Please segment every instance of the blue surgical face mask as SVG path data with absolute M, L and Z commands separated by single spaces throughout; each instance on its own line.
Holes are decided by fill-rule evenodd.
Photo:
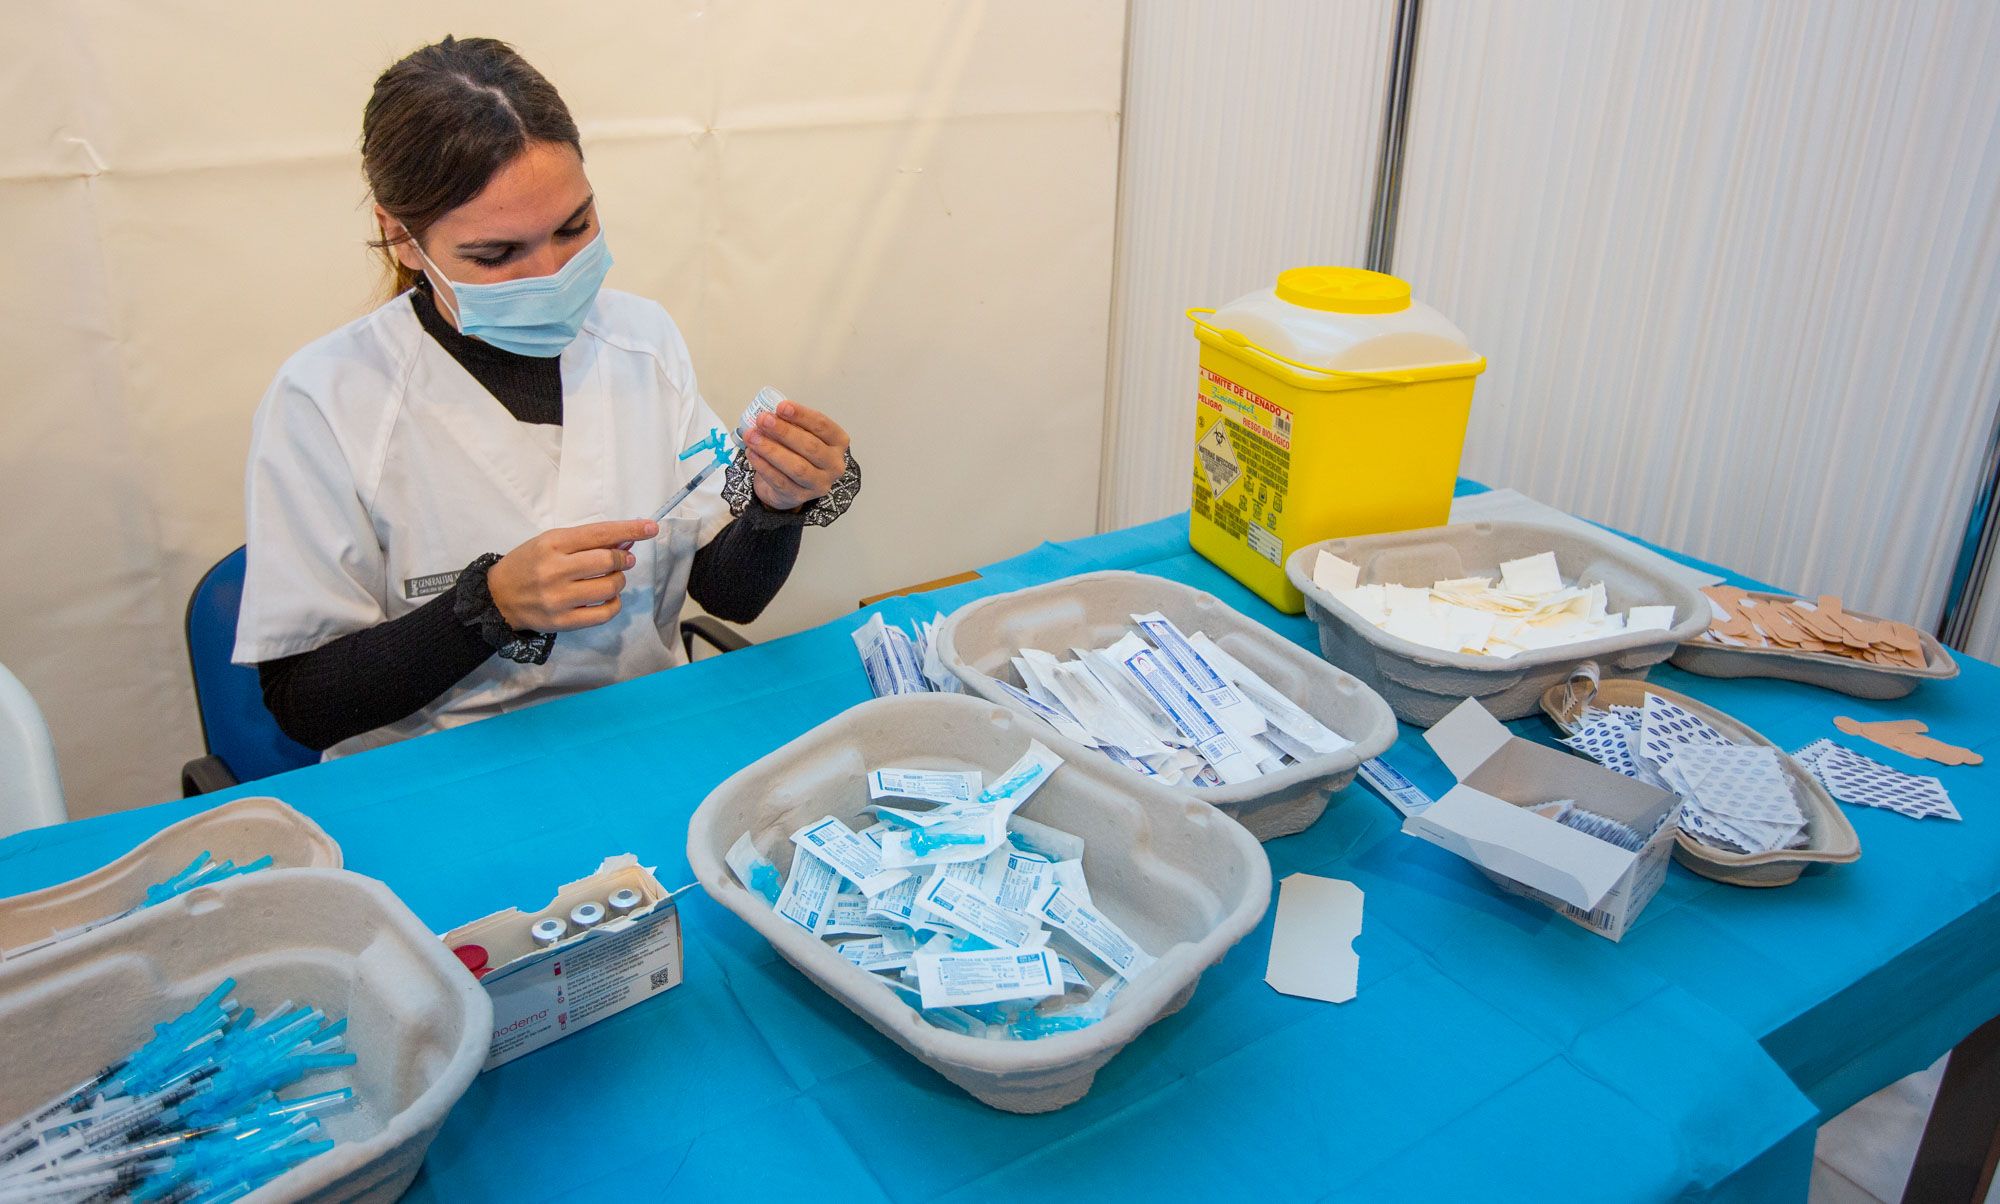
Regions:
M 411 242 L 431 270 L 433 286 L 449 290 L 460 332 L 515 354 L 544 358 L 558 356 L 578 334 L 613 263 L 601 230 L 558 271 L 551 275 L 484 283 L 450 281 L 412 237 Z

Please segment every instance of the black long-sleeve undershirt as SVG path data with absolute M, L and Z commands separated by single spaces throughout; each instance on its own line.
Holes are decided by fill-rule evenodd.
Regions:
M 495 653 L 476 627 L 461 623 L 455 608 L 460 589 L 454 587 L 405 615 L 338 638 L 318 648 L 258 664 L 264 701 L 284 732 L 317 751 L 404 718 L 434 701 Z M 756 502 L 696 553 L 689 571 L 688 595 L 709 614 L 733 622 L 750 622 L 764 610 L 788 578 L 800 548 L 802 526 L 795 515 L 771 511 Z M 425 330 L 519 421 L 559 425 L 563 416 L 559 359 L 515 355 L 458 333 L 437 311 L 423 288 L 412 293 L 412 304 Z

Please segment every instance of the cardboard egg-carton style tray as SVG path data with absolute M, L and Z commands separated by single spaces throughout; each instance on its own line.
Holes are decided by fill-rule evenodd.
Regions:
M 1258 923 L 1270 901 L 1269 863 L 1251 834 L 1214 808 L 1152 783 L 1095 754 L 1068 757 L 1018 813 L 1083 839 L 1085 872 L 1093 902 L 1157 960 L 1121 991 L 1102 1020 L 1087 1028 L 1030 1041 L 984 1039 L 934 1027 L 883 982 L 776 912 L 765 898 L 746 889 L 725 866 L 726 851 L 747 832 L 761 855 L 789 875 L 795 851 L 790 834 L 828 814 L 859 830 L 874 822 L 865 775 L 877 768 L 976 769 L 994 780 L 1048 731 L 1040 722 L 966 695 L 924 693 L 884 698 L 860 704 L 752 764 L 721 784 L 700 806 L 690 822 L 688 853 L 703 890 L 767 939 L 777 953 L 844 1006 L 939 1074 L 991 1107 L 1018 1113 L 1048 1112 L 1086 1095 L 1097 1070 L 1156 1021 L 1186 1005 L 1202 973 Z M 1105 971 L 1084 965 L 1095 986 Z
M 1609 538 L 1601 540 L 1564 528 L 1495 521 L 1319 541 L 1300 548 L 1287 560 L 1287 575 L 1305 596 L 1307 613 L 1318 626 L 1323 656 L 1375 689 L 1403 721 L 1428 728 L 1470 696 L 1501 721 L 1533 714 L 1544 691 L 1565 681 L 1579 664 L 1594 660 L 1606 677 L 1642 677 L 1710 623 L 1709 602 L 1696 588 L 1635 557 Z M 1675 612 L 1670 628 L 1634 630 L 1502 657 L 1446 651 L 1396 636 L 1376 626 L 1313 581 L 1313 569 L 1322 550 L 1358 566 L 1360 584 L 1391 584 L 1428 589 L 1439 581 L 1477 577 L 1499 578 L 1501 563 L 1553 551 L 1564 584 L 1604 584 L 1608 610 L 1622 612 L 1637 606 L 1671 605 Z
M 1395 717 L 1379 695 L 1355 679 L 1203 591 L 1167 579 L 1125 571 L 1101 571 L 992 596 L 968 604 L 944 619 L 935 636 L 940 659 L 973 693 L 1015 711 L 1022 708 L 996 681 L 1022 686 L 1010 660 L 1025 647 L 1067 656 L 1072 648 L 1103 648 L 1135 628 L 1132 615 L 1158 611 L 1186 634 L 1201 633 L 1305 712 L 1351 744 L 1337 753 L 1302 760 L 1247 782 L 1201 787 L 1182 785 L 1166 788 L 1182 798 L 1198 798 L 1238 820 L 1261 841 L 1303 831 L 1322 815 L 1331 795 L 1350 784 L 1361 761 L 1383 754 L 1396 739 Z M 1036 722 L 1040 737 L 1067 758 L 1103 760 L 1103 754 L 1083 747 Z
M 341 848 L 313 821 L 276 798 L 255 797 L 236 800 L 202 812 L 167 827 L 116 860 L 92 872 L 54 886 L 0 900 L 0 962 L 28 955 L 49 947 L 53 937 L 119 914 L 143 902 L 149 886 L 162 882 L 186 867 L 199 854 L 207 850 L 217 862 L 229 858 L 241 866 L 269 854 L 275 868 L 341 868 Z
M 324 1117 L 325 1133 L 337 1143 L 245 1197 L 252 1204 L 305 1200 L 388 1204 L 407 1189 L 449 1110 L 470 1084 L 486 1053 L 492 1008 L 478 983 L 390 890 L 379 882 L 337 869 L 270 869 L 208 885 L 0 968 L 0 1051 L 36 1051 L 35 1056 L 0 1057 L 0 1124 L 15 1119 L 147 1042 L 157 1025 L 181 1014 L 225 979 L 236 979 L 233 999 L 264 1014 L 287 999 L 349 1020 L 345 1047 L 357 1057 L 353 1065 L 303 1079 L 299 1093 L 352 1087 L 355 1107 Z
M 1708 677 L 1764 677 L 1802 682 L 1861 698 L 1890 699 L 1907 696 L 1924 682 L 1955 678 L 1959 668 L 1947 649 L 1931 633 L 1862 613 L 1842 610 L 1845 619 L 1859 620 L 1867 628 L 1891 628 L 1900 647 L 1883 647 L 1872 660 L 1817 651 L 1813 632 L 1800 632 L 1795 624 L 1785 623 L 1788 634 L 1798 641 L 1791 646 L 1768 642 L 1754 632 L 1743 633 L 1758 644 L 1742 646 L 1723 643 L 1699 634 L 1676 649 L 1671 663 L 1689 672 Z M 1729 600 L 1733 613 L 1754 616 L 1765 606 L 1789 607 L 1803 601 L 1790 595 L 1711 586 L 1707 593 Z M 1735 605 L 1745 600 L 1751 604 L 1746 611 Z M 1715 627 L 1722 627 L 1731 620 L 1717 620 Z M 1824 605 L 1825 598 L 1809 605 Z
M 1756 887 L 1784 886 L 1797 880 L 1808 865 L 1849 863 L 1860 857 L 1859 839 L 1843 812 L 1817 780 L 1779 747 L 1779 762 L 1806 822 L 1807 846 L 1760 853 L 1742 853 L 1709 845 L 1677 829 L 1674 858 L 1697 874 L 1729 884 Z M 1586 675 L 1547 690 L 1540 705 L 1565 733 L 1573 732 L 1585 707 L 1644 706 L 1647 694 L 1655 694 L 1693 713 L 1736 744 L 1778 747 L 1736 719 L 1691 697 L 1663 687 L 1633 680 L 1606 680 L 1592 689 Z

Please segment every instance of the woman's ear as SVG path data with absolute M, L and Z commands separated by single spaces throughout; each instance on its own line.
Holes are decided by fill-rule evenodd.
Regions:
M 413 238 L 401 222 L 394 218 L 380 203 L 374 203 L 373 208 L 381 238 L 400 264 L 414 272 L 423 273 L 424 265 L 413 245 Z

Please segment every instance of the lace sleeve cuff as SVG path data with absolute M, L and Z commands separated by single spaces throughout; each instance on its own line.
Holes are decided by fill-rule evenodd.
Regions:
M 850 508 L 861 487 L 861 471 L 850 450 L 845 455 L 845 469 L 826 494 L 794 511 L 776 511 L 764 506 L 754 493 L 754 469 L 743 452 L 738 451 L 726 468 L 722 495 L 732 515 L 759 529 L 799 525 L 828 526 Z
M 502 557 L 489 552 L 477 558 L 462 572 L 454 586 L 453 614 L 462 625 L 476 629 L 483 640 L 504 658 L 517 663 L 538 665 L 547 662 L 557 634 L 510 628 L 491 597 L 486 574 Z

